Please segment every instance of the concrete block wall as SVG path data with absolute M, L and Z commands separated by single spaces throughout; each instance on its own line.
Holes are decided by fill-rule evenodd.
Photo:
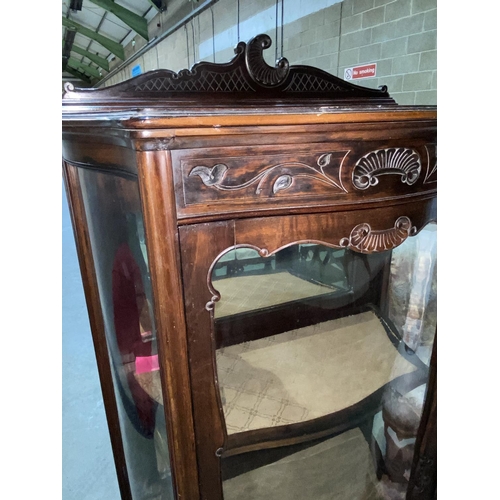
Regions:
M 284 0 L 283 30 L 281 26 L 281 2 L 276 13 L 276 0 L 255 0 L 248 2 L 240 0 L 239 17 L 239 39 L 245 41 L 260 33 L 266 33 L 272 37 L 273 44 L 264 54 L 267 62 L 272 65 L 276 56 L 285 56 L 291 64 L 305 64 L 320 68 L 342 78 L 346 68 L 371 63 L 377 63 L 377 77 L 353 80 L 353 83 L 372 88 L 387 84 L 390 93 L 399 104 L 437 104 L 437 0 Z M 173 33 L 106 81 L 105 87 L 131 78 L 131 68 L 140 63 L 143 72 L 165 67 L 175 71 L 190 67 L 197 61 L 227 62 L 233 57 L 238 38 L 238 12 L 236 0 L 220 0 L 182 27 Z M 150 23 L 150 32 L 157 32 L 162 13 Z M 145 44 L 137 39 L 135 46 L 126 48 L 126 54 L 139 50 Z
M 344 0 L 342 7 L 342 30 L 340 47 L 338 76 L 343 77 L 345 68 L 361 64 L 377 62 L 377 78 L 364 79 L 356 81 L 364 86 L 377 87 L 381 85 L 387 85 L 392 96 L 401 104 L 437 104 L 437 73 L 436 42 L 437 38 L 436 13 L 436 0 Z

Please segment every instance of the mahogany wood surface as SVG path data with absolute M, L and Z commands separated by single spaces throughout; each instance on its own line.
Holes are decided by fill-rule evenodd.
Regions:
M 101 134 L 91 135 L 86 132 L 83 133 L 87 135 L 74 137 L 70 135 L 63 142 L 63 155 L 66 160 L 77 166 L 103 170 L 111 172 L 119 175 L 128 175 L 137 176 L 136 154 L 134 150 L 123 146 L 123 142 L 116 144 L 115 141 L 108 141 L 106 137 Z
M 255 247 L 265 255 L 271 255 L 283 248 L 299 242 L 320 242 L 330 246 L 341 248 L 347 243 L 344 239 L 349 239 L 351 233 L 355 227 L 361 224 L 369 224 L 372 233 L 377 231 L 388 234 L 392 234 L 396 222 L 401 216 L 408 217 L 411 222 L 411 226 L 416 228 L 415 234 L 429 222 L 436 219 L 436 198 L 430 198 L 417 202 L 412 201 L 401 205 L 389 205 L 384 207 L 352 211 L 342 211 L 331 213 L 307 214 L 235 220 L 235 244 Z M 369 253 L 385 250 L 390 250 L 376 241 L 362 253 Z M 350 248 L 352 244 L 348 243 L 346 247 Z M 410 236 L 404 235 L 404 239 Z
M 222 499 L 222 490 L 220 464 L 220 455 L 222 451 L 226 434 L 223 418 L 223 412 L 217 382 L 215 362 L 215 340 L 212 333 L 213 323 L 213 310 L 207 310 L 206 305 L 213 299 L 207 284 L 207 274 L 211 265 L 219 253 L 231 246 L 234 240 L 234 222 L 228 221 L 186 226 L 179 229 L 187 329 L 186 334 L 188 338 L 190 371 L 193 382 L 192 389 L 196 438 L 198 446 L 198 454 L 200 489 L 201 499 Z
M 170 458 L 175 486 L 179 498 L 195 498 L 199 495 L 191 398 L 190 380 L 187 359 L 187 345 L 185 333 L 184 307 L 180 298 L 183 294 L 180 273 L 179 244 L 175 221 L 171 216 L 173 209 L 173 197 L 171 193 L 171 174 L 166 153 L 145 152 L 138 155 L 139 183 L 144 214 L 144 220 L 153 291 L 160 366 L 163 374 L 163 396 L 169 441 Z
M 435 146 L 430 133 L 427 140 L 407 139 L 388 140 L 379 136 L 378 140 L 361 139 L 342 141 L 340 136 L 329 142 L 316 142 L 318 137 L 310 138 L 312 142 L 304 143 L 304 137 L 297 136 L 294 145 L 249 147 L 205 148 L 201 150 L 181 150 L 172 152 L 177 190 L 177 202 L 179 218 L 186 218 L 194 216 L 272 209 L 283 208 L 359 204 L 368 201 L 399 199 L 436 191 L 434 183 L 426 181 L 435 164 Z M 376 152 L 385 152 L 388 156 L 411 155 L 418 159 L 419 178 L 412 184 L 401 182 L 401 175 L 381 175 L 378 185 L 360 188 L 356 186 L 356 172 L 361 169 L 355 165 L 364 161 L 369 162 L 378 157 Z
M 360 88 L 315 68 L 290 65 L 283 59 L 273 69 L 263 61 L 262 52 L 270 42 L 261 34 L 246 45 L 238 45 L 235 58 L 224 66 L 205 62 L 177 74 L 167 70 L 153 71 L 106 89 L 77 90 L 68 85 L 63 101 L 63 145 L 64 169 L 82 274 L 122 497 L 131 498 L 126 471 L 109 364 L 86 220 L 79 191 L 77 168 L 89 168 L 138 179 L 143 212 L 159 348 L 159 355 L 172 470 L 178 500 L 222 500 L 221 458 L 267 447 L 282 447 L 336 433 L 359 424 L 376 410 L 381 396 L 377 392 L 356 406 L 299 427 L 288 426 L 227 436 L 218 386 L 215 347 L 246 339 L 250 329 L 238 329 L 238 339 L 232 338 L 236 323 L 223 319 L 214 324 L 213 309 L 220 298 L 210 273 L 221 254 L 231 248 L 250 247 L 265 258 L 296 243 L 317 243 L 367 254 L 391 250 L 437 218 L 436 107 L 397 106 L 385 88 L 377 90 Z M 427 400 L 418 440 L 408 498 L 431 500 L 435 458 L 435 371 L 431 371 Z M 264 325 L 265 317 L 256 311 L 251 320 Z M 299 313 L 316 314 L 313 302 Z M 387 272 L 376 286 L 387 287 Z M 240 325 L 250 318 L 242 315 Z

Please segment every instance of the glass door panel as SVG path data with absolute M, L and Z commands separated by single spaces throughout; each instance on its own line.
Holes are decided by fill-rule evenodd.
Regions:
M 173 500 L 173 494 L 158 357 L 156 332 L 152 307 L 152 294 L 138 184 L 136 179 L 79 168 L 79 175 L 104 322 L 106 345 L 110 361 L 111 368 L 129 481 L 134 500 Z
M 414 445 L 424 401 L 436 321 L 436 224 L 431 224 L 392 251 L 368 255 L 315 244 L 296 244 L 263 259 L 254 249 L 242 247 L 230 250 L 215 264 L 211 282 L 221 296 L 215 307 L 216 367 L 221 400 L 228 439 L 222 460 L 224 499 L 333 499 L 404 498 L 412 462 Z

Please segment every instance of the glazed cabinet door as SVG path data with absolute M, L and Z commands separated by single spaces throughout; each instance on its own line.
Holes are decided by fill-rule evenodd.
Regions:
M 396 499 L 419 498 L 412 473 L 415 453 L 428 422 L 421 426 L 431 370 L 431 357 L 436 331 L 436 229 L 433 201 L 388 208 L 325 214 L 261 218 L 192 225 L 180 228 L 187 328 L 202 498 L 233 500 L 330 499 L 341 500 Z

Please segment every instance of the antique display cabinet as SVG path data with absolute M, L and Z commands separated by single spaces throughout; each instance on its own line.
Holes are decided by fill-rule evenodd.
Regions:
M 124 499 L 244 500 L 436 498 L 436 108 L 397 105 L 384 87 L 377 90 L 359 87 L 313 67 L 290 65 L 284 57 L 271 67 L 263 57 L 271 38 L 261 35 L 235 48 L 235 57 L 227 64 L 200 63 L 179 73 L 159 69 L 104 89 L 75 89 L 68 84 L 63 99 L 63 167 L 120 490 Z

